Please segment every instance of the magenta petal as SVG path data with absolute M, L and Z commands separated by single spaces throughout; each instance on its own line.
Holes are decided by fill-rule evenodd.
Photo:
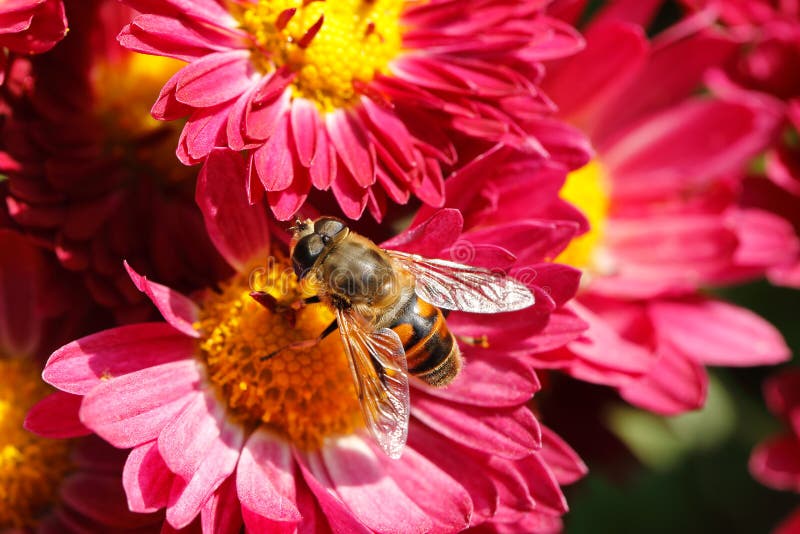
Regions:
M 88 435 L 92 433 L 80 420 L 78 416 L 82 398 L 78 395 L 58 391 L 49 395 L 34 405 L 28 413 L 24 422 L 24 428 L 43 437 L 62 439 Z
M 464 404 L 487 407 L 513 407 L 527 402 L 540 387 L 537 377 L 533 369 L 514 358 L 505 357 L 480 358 L 467 354 L 464 365 L 457 379 L 446 388 L 429 388 L 425 391 L 432 396 Z
M 664 415 L 673 415 L 702 407 L 705 401 L 707 390 L 707 376 L 702 366 L 667 347 L 659 347 L 657 352 L 660 357 L 649 373 L 633 382 L 620 388 L 620 394 L 627 401 L 642 408 Z
M 238 427 L 222 432 L 222 439 L 215 440 L 205 452 L 204 458 L 188 482 L 177 476 L 171 489 L 167 511 L 167 519 L 174 528 L 182 528 L 189 524 L 197 515 L 201 509 L 225 480 L 234 471 L 244 437 L 242 429 Z M 160 440 L 159 449 L 163 448 Z
M 305 455 L 296 451 L 295 456 L 307 485 L 316 498 L 325 515 L 327 520 L 334 532 L 344 532 L 356 534 L 373 534 L 371 530 L 358 519 L 353 514 L 330 488 L 331 484 L 328 476 L 320 466 L 321 460 L 314 455 Z M 315 472 L 319 474 L 319 479 L 312 471 L 311 462 L 317 467 Z
M 197 362 L 193 360 L 184 360 L 154 366 L 99 383 L 85 396 L 80 412 L 81 421 L 108 442 L 117 447 L 133 447 L 156 438 L 164 426 L 176 416 L 196 392 L 200 376 Z
M 263 430 L 258 430 L 250 436 L 243 448 L 237 469 L 236 488 L 241 504 L 248 512 L 274 521 L 295 524 L 301 519 L 296 503 L 296 493 L 293 469 L 294 461 L 289 444 L 282 438 Z M 255 528 L 247 522 L 249 514 L 245 514 L 245 522 L 249 529 Z
M 42 291 L 44 267 L 44 258 L 41 251 L 20 235 L 8 230 L 0 230 L 0 351 L 18 356 L 31 355 L 36 349 L 40 339 L 42 322 L 41 313 L 37 308 Z
M 170 489 L 174 478 L 158 452 L 156 441 L 151 441 L 134 448 L 128 455 L 122 474 L 122 481 L 127 497 L 129 507 L 133 512 L 144 513 L 154 512 L 167 506 Z
M 293 100 L 291 110 L 291 129 L 298 158 L 301 164 L 306 167 L 310 167 L 314 159 L 314 155 L 316 151 L 317 137 L 317 133 L 321 125 L 318 111 L 315 105 L 309 100 L 302 98 L 297 98 Z
M 516 466 L 525 479 L 530 493 L 536 503 L 536 509 L 542 512 L 560 515 L 567 512 L 568 508 L 566 500 L 560 488 L 558 481 L 539 453 L 537 452 L 515 462 Z
M 228 477 L 219 488 L 208 500 L 202 508 L 201 513 L 201 524 L 203 532 L 218 534 L 239 534 L 243 523 L 240 505 L 237 496 L 233 477 Z
M 413 500 L 436 524 L 435 532 L 458 532 L 469 526 L 473 508 L 469 493 L 454 479 L 430 460 L 412 448 L 406 447 L 400 460 L 381 459 L 388 475 L 395 480 L 401 490 Z
M 65 391 L 79 395 L 85 395 L 103 380 L 120 376 L 166 362 L 190 358 L 194 351 L 194 341 L 177 332 L 170 325 L 163 323 L 146 323 L 120 327 L 99 332 L 70 343 L 60 348 L 50 357 L 43 373 L 43 380 Z
M 281 191 L 271 191 L 267 193 L 268 202 L 273 213 L 278 220 L 288 220 L 302 207 L 308 195 L 311 185 L 311 181 L 308 170 L 295 164 L 296 172 L 293 183 L 287 188 Z
M 796 437 L 791 435 L 774 437 L 760 444 L 752 453 L 749 464 L 750 471 L 760 482 L 774 489 L 800 492 L 800 443 Z
M 435 257 L 440 255 L 442 251 L 454 245 L 460 234 L 463 226 L 463 218 L 460 212 L 454 209 L 442 209 L 433 214 L 430 218 L 407 230 L 393 238 L 380 244 L 383 248 L 392 249 L 418 254 L 427 257 Z
M 241 155 L 229 150 L 217 149 L 212 151 L 199 173 L 197 185 L 196 200 L 203 214 L 207 230 L 216 248 L 235 269 L 240 270 L 251 260 L 269 249 L 270 243 L 269 229 L 266 215 L 261 204 L 252 205 L 248 202 L 245 185 L 246 165 Z
M 246 91 L 251 84 L 251 65 L 249 59 L 250 52 L 246 50 L 232 50 L 232 51 L 208 54 L 186 66 L 180 72 L 175 95 L 178 101 L 196 108 L 205 108 L 214 106 L 230 100 Z
M 690 301 L 657 301 L 650 304 L 648 310 L 657 331 L 657 335 L 683 354 L 708 365 L 745 366 L 775 364 L 788 360 L 792 353 L 776 328 L 751 311 L 719 301 L 711 300 L 694 300 Z
M 197 321 L 199 309 L 191 299 L 163 285 L 151 282 L 146 277 L 138 275 L 126 261 L 125 266 L 131 279 L 138 289 L 147 295 L 159 310 L 166 321 L 177 330 L 191 337 L 197 338 L 200 334 L 193 328 L 193 323 Z
M 431 397 L 418 390 L 412 414 L 432 429 L 460 444 L 488 453 L 510 458 L 520 458 L 539 448 L 541 441 L 541 433 L 538 423 L 532 413 L 524 406 L 513 408 L 481 408 L 457 404 Z
M 550 429 L 542 424 L 542 448 L 539 453 L 560 484 L 563 485 L 574 483 L 588 473 L 588 468 L 578 455 L 566 442 Z
M 309 173 L 314 187 L 321 190 L 326 190 L 334 183 L 337 173 L 338 160 L 335 149 L 328 136 L 327 131 L 322 123 L 317 124 L 315 155 L 309 167 Z
M 337 157 L 334 157 L 336 168 L 335 179 L 331 184 L 331 188 L 332 192 L 343 212 L 348 218 L 356 220 L 360 218 L 367 204 L 368 198 L 368 189 L 359 186 L 349 171 Z
M 181 162 L 187 165 L 193 165 L 199 162 L 207 156 L 214 147 L 225 145 L 226 122 L 233 108 L 233 103 L 224 103 L 214 107 L 202 109 L 193 113 L 183 128 L 176 153 Z
M 783 371 L 779 374 L 768 379 L 764 384 L 764 395 L 767 406 L 772 413 L 784 418 L 791 418 L 794 413 L 800 410 L 800 368 L 792 368 Z M 800 436 L 800 430 L 796 433 Z
M 407 525 L 409 530 L 420 532 L 430 531 L 433 526 L 431 520 L 398 486 L 396 482 L 381 465 L 373 450 L 360 437 L 351 436 L 330 441 L 318 454 L 309 457 L 309 467 L 317 480 L 327 482 L 328 489 L 334 491 L 355 517 L 374 531 L 385 533 L 395 532 L 400 524 Z M 393 503 L 388 507 L 375 507 L 376 502 Z
M 266 191 L 279 191 L 288 188 L 294 179 L 294 157 L 293 150 L 290 144 L 289 113 L 283 113 L 277 120 L 274 131 L 264 144 L 254 152 L 254 159 L 258 175 Z
M 369 142 L 364 126 L 356 116 L 346 111 L 340 110 L 333 113 L 328 114 L 326 118 L 329 137 L 343 163 L 348 169 L 360 187 L 368 187 L 376 182 L 375 163 L 376 155 Z

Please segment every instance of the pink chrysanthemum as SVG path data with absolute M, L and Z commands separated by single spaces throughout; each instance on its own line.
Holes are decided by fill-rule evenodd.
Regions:
M 12 52 L 23 54 L 32 54 L 45 52 L 50 49 L 67 34 L 67 21 L 64 6 L 62 0 L 6 0 L 0 4 L 0 49 L 6 48 Z M 0 63 L 5 61 L 4 53 Z
M 541 263 L 541 251 L 534 243 L 512 273 L 539 273 L 530 287 L 537 297 L 537 305 L 519 312 L 479 318 L 455 311 L 447 319 L 454 334 L 476 338 L 476 344 L 463 346 L 466 364 L 458 380 L 443 390 L 415 384 L 411 393 L 412 414 L 407 445 L 400 460 L 390 460 L 361 432 L 363 424 L 340 340 L 334 335 L 310 350 L 277 355 L 263 362 L 260 356 L 289 341 L 316 335 L 333 316 L 325 306 L 309 305 L 293 316 L 265 309 L 250 298 L 251 285 L 281 299 L 295 299 L 300 291 L 280 245 L 270 242 L 268 223 L 260 208 L 248 205 L 244 185 L 244 161 L 238 154 L 220 150 L 212 152 L 200 178 L 198 194 L 212 240 L 238 273 L 215 288 L 189 298 L 131 272 L 132 278 L 160 309 L 168 323 L 135 324 L 98 333 L 61 347 L 49 360 L 43 376 L 60 390 L 81 396 L 81 422 L 117 447 L 133 447 L 125 466 L 124 483 L 132 511 L 149 512 L 164 508 L 171 526 L 182 527 L 199 515 L 205 532 L 238 532 L 242 524 L 251 532 L 294 530 L 309 532 L 330 528 L 338 532 L 452 532 L 492 519 L 498 522 L 518 521 L 531 510 L 542 526 L 554 526 L 567 508 L 559 486 L 583 475 L 585 466 L 555 434 L 540 426 L 525 404 L 539 387 L 534 372 L 521 355 L 560 345 L 581 333 L 584 323 L 559 314 L 557 308 L 574 293 L 578 282 L 575 269 Z M 458 255 L 462 222 L 459 212 L 445 209 L 386 245 L 432 256 Z M 470 246 L 475 264 L 508 268 L 514 257 L 497 245 Z M 539 284 L 551 286 L 550 297 Z M 483 242 L 476 233 L 469 242 Z
M 763 158 L 750 168 L 742 197 L 745 205 L 771 211 L 787 219 L 794 227 L 796 234 L 800 236 L 800 75 L 800 10 L 791 2 L 770 2 L 762 0 L 684 0 L 696 9 L 712 5 L 717 12 L 721 28 L 725 27 L 741 44 L 734 59 L 710 75 L 714 81 L 714 90 L 747 100 L 758 99 L 774 108 L 784 118 Z M 768 275 L 774 283 L 800 288 L 800 250 L 788 261 L 769 270 Z
M 130 9 L 110 0 L 69 3 L 67 7 L 73 24 L 69 35 L 55 50 L 32 57 L 12 57 L 8 79 L 2 93 L 0 141 L 0 171 L 3 175 L 2 202 L 16 228 L 53 252 L 64 268 L 76 273 L 95 302 L 113 311 L 118 321 L 140 320 L 156 312 L 131 283 L 122 265 L 123 257 L 142 272 L 159 276 L 182 290 L 191 290 L 229 273 L 223 259 L 216 254 L 204 231 L 202 217 L 194 202 L 196 173 L 176 162 L 172 150 L 179 129 L 174 125 L 159 123 L 149 116 L 148 107 L 161 85 L 176 70 L 178 62 L 131 53 L 118 45 L 115 32 L 131 17 Z
M 708 29 L 712 19 L 704 12 L 684 21 L 648 42 L 640 26 L 652 13 L 627 14 L 611 12 L 601 14 L 586 31 L 587 51 L 555 68 L 548 87 L 565 116 L 589 134 L 598 150 L 597 160 L 572 176 L 562 194 L 585 209 L 594 229 L 565 253 L 562 260 L 584 268 L 586 283 L 575 308 L 590 325 L 586 341 L 569 344 L 570 372 L 579 378 L 615 385 L 629 402 L 662 413 L 675 413 L 703 405 L 707 381 L 703 365 L 760 365 L 784 361 L 790 354 L 777 330 L 751 312 L 702 295 L 700 288 L 756 277 L 795 254 L 799 245 L 789 224 L 764 210 L 743 208 L 738 205 L 742 185 L 737 171 L 769 142 L 779 119 L 772 107 L 753 102 L 691 96 L 709 67 L 725 61 L 736 48 L 735 41 Z M 604 79 L 592 96 L 575 89 L 576 79 Z M 627 72 L 625 77 L 606 78 L 607 68 Z M 663 79 L 664 69 L 672 69 L 673 76 Z
M 50 350 L 53 342 L 60 343 L 75 324 L 68 315 L 62 316 L 70 305 L 53 285 L 51 269 L 42 252 L 21 237 L 6 230 L 0 230 L 0 532 L 46 532 L 107 531 L 130 532 L 151 525 L 160 527 L 161 519 L 152 515 L 133 514 L 127 510 L 121 479 L 123 461 L 118 452 L 96 438 L 69 440 L 51 439 L 83 435 L 89 432 L 77 419 L 78 397 L 59 392 L 45 398 L 53 390 L 41 380 L 42 352 Z M 22 428 L 28 409 L 43 398 L 59 421 L 47 436 L 39 437 Z
M 753 451 L 750 460 L 750 471 L 755 478 L 765 485 L 778 490 L 792 491 L 800 495 L 800 369 L 790 369 L 768 380 L 764 385 L 764 393 L 767 405 L 771 412 L 786 422 L 789 427 L 789 432 L 773 437 L 762 443 Z M 778 534 L 793 534 L 800 531 L 800 507 L 774 532 Z
M 358 219 L 367 205 L 375 218 L 381 217 L 387 198 L 404 205 L 412 194 L 433 207 L 443 204 L 442 165 L 452 164 L 456 157 L 451 138 L 455 135 L 508 144 L 547 157 L 583 162 L 588 151 L 581 135 L 550 117 L 552 105 L 536 87 L 544 71 L 539 61 L 565 56 L 580 48 L 582 41 L 573 28 L 544 16 L 541 1 L 434 0 L 423 2 L 396 0 L 330 2 L 291 0 L 200 0 L 196 2 L 125 0 L 142 14 L 122 31 L 119 42 L 133 50 L 177 58 L 190 63 L 166 84 L 152 111 L 156 118 L 166 120 L 189 116 L 176 153 L 186 165 L 204 160 L 215 146 L 247 151 L 248 189 L 252 203 L 266 190 L 270 206 L 279 219 L 288 219 L 301 205 L 312 187 L 332 191 L 346 216 Z

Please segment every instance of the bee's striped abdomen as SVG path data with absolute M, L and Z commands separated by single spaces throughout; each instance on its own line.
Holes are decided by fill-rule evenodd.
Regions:
M 453 380 L 460 370 L 461 364 L 460 354 L 456 340 L 448 328 L 441 310 L 413 295 L 390 327 L 397 333 L 404 347 L 409 373 L 434 386 L 444 386 Z

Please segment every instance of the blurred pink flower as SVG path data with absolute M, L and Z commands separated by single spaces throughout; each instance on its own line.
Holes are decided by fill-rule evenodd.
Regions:
M 577 270 L 539 262 L 551 243 L 563 241 L 554 227 L 544 228 L 511 273 L 541 272 L 529 286 L 537 296 L 536 306 L 518 312 L 478 317 L 454 311 L 447 320 L 456 336 L 484 335 L 483 343 L 463 346 L 466 364 L 458 380 L 443 390 L 414 383 L 409 441 L 400 460 L 390 460 L 358 431 L 363 424 L 339 340 L 334 335 L 312 350 L 260 361 L 260 355 L 275 346 L 319 332 L 332 316 L 324 306 L 306 306 L 294 319 L 268 311 L 249 298 L 250 284 L 275 292 L 282 283 L 290 294 L 298 293 L 281 244 L 271 242 L 269 225 L 261 207 L 248 205 L 244 184 L 245 160 L 237 153 L 215 149 L 201 173 L 197 192 L 211 238 L 238 274 L 216 288 L 189 298 L 130 271 L 133 280 L 161 311 L 167 323 L 136 324 L 96 333 L 62 347 L 51 356 L 44 373 L 45 380 L 67 393 L 81 396 L 80 421 L 116 447 L 133 447 L 125 467 L 124 482 L 131 510 L 148 513 L 165 507 L 168 522 L 181 528 L 199 515 L 205 532 L 238 532 L 243 522 L 250 531 L 331 529 L 341 532 L 384 532 L 455 531 L 489 520 L 514 523 L 533 510 L 543 523 L 556 524 L 567 507 L 559 486 L 583 476 L 586 467 L 561 439 L 538 423 L 526 404 L 540 385 L 524 354 L 557 346 L 580 334 L 585 324 L 557 310 L 577 289 Z M 429 256 L 458 256 L 463 218 L 457 210 L 443 210 L 385 244 Z M 476 245 L 470 253 L 476 264 L 509 268 L 514 256 L 490 243 Z M 551 297 L 538 285 L 551 284 Z M 469 242 L 485 243 L 474 234 Z
M 759 100 L 773 107 L 783 117 L 761 161 L 745 170 L 749 174 L 742 197 L 744 205 L 770 211 L 787 219 L 793 226 L 796 235 L 800 235 L 800 73 L 800 10 L 795 2 L 770 2 L 762 0 L 683 0 L 697 10 L 711 6 L 718 12 L 720 25 L 740 44 L 734 59 L 710 74 L 712 89 L 731 98 L 740 98 L 744 100 Z M 774 283 L 800 288 L 800 249 L 795 254 L 785 263 L 771 268 L 767 274 Z
M 755 277 L 794 254 L 798 243 L 788 223 L 762 210 L 740 208 L 737 201 L 741 183 L 730 175 L 767 144 L 779 119 L 772 109 L 748 103 L 692 95 L 706 69 L 727 57 L 736 45 L 722 36 L 697 32 L 710 22 L 698 16 L 668 30 L 649 43 L 638 23 L 619 20 L 619 12 L 606 11 L 586 29 L 587 50 L 551 66 L 543 87 L 560 107 L 563 116 L 589 134 L 598 151 L 594 161 L 570 175 L 560 194 L 584 210 L 592 229 L 569 245 L 552 251 L 549 258 L 583 269 L 582 287 L 576 301 L 565 306 L 589 325 L 587 332 L 563 348 L 531 356 L 537 367 L 562 369 L 579 379 L 615 386 L 630 403 L 667 415 L 701 407 L 704 402 L 707 382 L 704 365 L 763 365 L 787 360 L 789 351 L 777 330 L 751 312 L 706 296 L 700 289 Z M 466 166 L 447 181 L 448 205 L 463 211 L 467 230 L 477 231 L 490 220 L 506 219 L 530 239 L 523 228 L 531 224 L 578 225 L 584 231 L 589 227 L 562 204 L 541 201 L 540 192 L 563 186 L 563 167 L 531 163 L 525 156 L 504 156 L 502 151 Z M 517 244 L 495 241 L 518 256 Z
M 767 405 L 771 412 L 788 424 L 789 431 L 769 439 L 759 445 L 753 452 L 750 459 L 750 471 L 755 478 L 765 485 L 778 490 L 785 490 L 800 493 L 800 369 L 788 369 L 768 380 L 764 385 L 764 394 Z M 775 531 L 776 534 L 793 534 L 800 531 L 800 508 Z
M 67 34 L 67 21 L 62 0 L 6 0 L 0 4 L 0 49 L 4 48 L 20 54 L 33 54 L 45 52 L 50 49 Z
M 551 102 L 536 88 L 544 72 L 541 61 L 571 54 L 583 46 L 580 36 L 569 26 L 544 15 L 541 1 L 434 0 L 422 3 L 393 0 L 340 2 L 335 10 L 326 2 L 236 0 L 203 0 L 196 2 L 125 0 L 142 14 L 122 31 L 119 42 L 132 50 L 177 58 L 189 63 L 165 85 L 152 114 L 163 121 L 188 116 L 176 153 L 186 165 L 203 161 L 215 146 L 246 152 L 249 199 L 255 203 L 266 189 L 269 204 L 278 219 L 288 219 L 302 204 L 312 188 L 332 191 L 345 215 L 357 220 L 366 208 L 379 221 L 389 200 L 404 205 L 412 194 L 433 207 L 443 203 L 442 165 L 452 165 L 456 158 L 452 137 L 462 136 L 511 145 L 544 157 L 584 161 L 589 148 L 580 134 L 553 118 Z
M 165 60 L 133 54 L 116 43 L 116 32 L 131 15 L 130 9 L 113 0 L 69 3 L 67 7 L 73 24 L 69 36 L 52 51 L 29 58 L 19 56 L 12 58 L 0 108 L 3 119 L 0 131 L 0 171 L 4 176 L 2 203 L 12 219 L 8 224 L 53 252 L 63 267 L 74 273 L 97 304 L 113 311 L 116 321 L 141 320 L 156 313 L 153 307 L 132 285 L 122 265 L 123 257 L 143 273 L 156 275 L 183 290 L 190 290 L 228 274 L 227 265 L 216 253 L 204 231 L 202 217 L 194 202 L 196 173 L 176 162 L 172 149 L 179 130 L 151 119 L 147 108 L 162 84 L 176 68 Z
M 72 336 L 77 328 L 80 306 L 58 289 L 66 280 L 53 280 L 54 269 L 41 251 L 16 234 L 6 230 L 0 230 L 0 496 L 0 531 L 11 532 L 109 531 L 128 532 L 151 526 L 154 533 L 163 522 L 158 516 L 134 514 L 128 511 L 121 479 L 124 456 L 95 437 L 66 441 L 54 438 L 74 437 L 90 433 L 77 419 L 78 397 L 60 392 L 45 398 L 52 389 L 41 380 L 42 354 L 52 349 L 52 343 L 63 343 L 65 334 Z M 47 436 L 37 436 L 22 428 L 28 409 L 43 398 L 51 409 L 51 416 L 58 420 Z

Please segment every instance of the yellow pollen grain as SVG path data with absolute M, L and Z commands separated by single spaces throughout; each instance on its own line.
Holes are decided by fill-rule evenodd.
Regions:
M 201 333 L 199 356 L 206 366 L 208 378 L 233 417 L 247 428 L 262 424 L 284 436 L 298 447 L 309 450 L 319 448 L 326 437 L 350 434 L 364 425 L 350 372 L 338 333 L 332 334 L 315 347 L 305 350 L 286 350 L 264 361 L 260 358 L 292 342 L 314 338 L 330 324 L 335 315 L 324 305 L 315 303 L 293 311 L 290 306 L 304 296 L 286 258 L 271 258 L 266 266 L 254 267 L 223 284 L 219 293 L 210 294 L 202 303 L 200 317 L 196 326 Z M 269 311 L 250 297 L 251 286 L 271 294 L 284 309 Z M 260 276 L 250 276 L 254 269 Z
M 596 160 L 592 160 L 581 168 L 570 173 L 560 193 L 560 197 L 577 207 L 588 219 L 591 229 L 586 233 L 572 240 L 570 244 L 554 261 L 567 264 L 580 269 L 591 269 L 594 255 L 603 238 L 609 209 L 609 201 L 608 184 L 605 171 L 600 163 Z
M 64 440 L 52 440 L 39 437 L 23 429 L 22 425 L 28 410 L 51 391 L 40 379 L 41 370 L 27 359 L 0 358 L 0 532 L 9 529 L 28 529 L 35 526 L 38 520 L 56 501 L 59 485 L 69 468 L 69 442 Z
M 372 80 L 377 73 L 389 73 L 389 63 L 401 52 L 402 38 L 400 19 L 404 5 L 403 0 L 347 0 L 325 1 L 291 0 L 260 0 L 251 6 L 236 13 L 242 27 L 253 39 L 253 62 L 262 72 L 269 73 L 285 66 L 297 75 L 292 87 L 294 97 L 305 98 L 315 103 L 320 111 L 328 112 L 351 105 L 356 101 L 358 82 L 366 83 Z M 322 23 L 317 33 L 311 38 L 314 27 L 321 19 Z

